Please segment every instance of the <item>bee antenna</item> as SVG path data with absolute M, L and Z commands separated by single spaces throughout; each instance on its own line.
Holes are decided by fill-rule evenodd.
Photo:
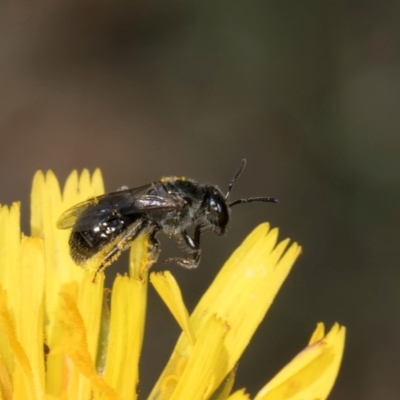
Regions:
M 225 197 L 225 200 L 228 200 L 229 197 L 233 186 L 237 179 L 239 177 L 243 170 L 246 164 L 246 159 L 242 159 L 241 165 L 238 171 L 230 183 L 228 187 L 228 189 L 227 193 Z
M 272 197 L 251 197 L 249 198 L 236 200 L 229 204 L 229 207 L 231 207 L 238 204 L 248 203 L 257 202 L 270 202 L 277 203 L 280 201 L 276 198 Z

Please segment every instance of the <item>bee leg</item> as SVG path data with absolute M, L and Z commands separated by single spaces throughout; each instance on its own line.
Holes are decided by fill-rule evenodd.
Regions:
M 164 262 L 175 262 L 179 265 L 183 267 L 188 269 L 192 269 L 197 268 L 200 262 L 201 257 L 200 238 L 202 232 L 203 232 L 201 224 L 195 227 L 194 239 L 193 237 L 192 239 L 186 231 L 182 231 L 182 237 L 184 242 L 187 246 L 188 256 L 186 257 L 174 257 L 164 260 Z
M 158 258 L 161 251 L 160 242 L 155 238 L 155 234 L 159 231 L 158 230 L 154 230 L 154 231 L 149 237 L 149 248 L 150 256 L 154 263 L 157 262 Z
M 127 231 L 119 240 L 113 248 L 107 253 L 99 267 L 97 269 L 94 276 L 93 281 L 95 283 L 97 275 L 101 270 L 102 271 L 114 261 L 119 257 L 124 250 L 128 249 L 134 239 L 140 234 L 140 235 L 148 233 L 155 227 L 146 223 L 139 224 L 141 225 L 134 224 Z
M 132 242 L 133 238 L 129 239 L 125 239 L 125 240 L 120 242 L 110 250 L 104 258 L 103 262 L 100 265 L 97 269 L 94 275 L 93 279 L 93 283 L 97 282 L 96 281 L 97 274 L 102 271 L 114 261 L 121 255 L 122 251 L 129 247 L 130 243 Z

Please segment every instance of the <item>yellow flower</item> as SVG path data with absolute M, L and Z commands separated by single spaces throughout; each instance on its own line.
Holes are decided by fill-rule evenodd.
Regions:
M 139 380 L 138 364 L 143 340 L 149 269 L 151 261 L 148 257 L 146 236 L 134 241 L 130 253 L 129 276 L 117 276 L 111 292 L 104 290 L 104 276 L 101 272 L 93 283 L 93 273 L 74 264 L 69 255 L 68 242 L 69 232 L 56 229 L 56 222 L 62 212 L 78 202 L 103 193 L 102 178 L 98 170 L 92 176 L 86 170 L 80 176 L 75 172 L 69 177 L 62 192 L 53 173 L 37 173 L 33 182 L 31 205 L 31 237 L 20 233 L 20 203 L 0 207 L 0 400 L 23 400 L 60 399 L 67 400 L 136 399 Z M 289 240 L 277 243 L 278 231 L 263 223 L 251 233 L 225 264 L 190 317 L 185 307 L 179 287 L 170 273 L 151 274 L 150 280 L 182 328 L 182 333 L 168 363 L 149 396 L 151 400 L 173 399 L 188 400 L 204 399 L 221 400 L 250 399 L 243 389 L 231 394 L 237 363 L 252 335 L 263 318 L 301 250 L 295 242 L 288 248 Z M 319 323 L 307 347 L 259 391 L 254 400 L 277 399 L 323 399 L 328 396 L 338 372 L 343 351 L 345 330 L 336 324 L 326 336 L 323 325 Z

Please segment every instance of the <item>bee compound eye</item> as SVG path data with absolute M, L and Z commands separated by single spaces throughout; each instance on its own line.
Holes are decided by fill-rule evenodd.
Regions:
M 218 213 L 218 224 L 221 228 L 222 231 L 224 231 L 227 224 L 228 224 L 229 218 L 229 213 L 226 207 L 224 207 L 221 203 L 218 208 L 219 208 Z
M 211 210 L 215 210 L 216 208 L 216 202 L 214 198 L 210 198 L 209 202 L 208 206 L 209 204 L 209 209 Z

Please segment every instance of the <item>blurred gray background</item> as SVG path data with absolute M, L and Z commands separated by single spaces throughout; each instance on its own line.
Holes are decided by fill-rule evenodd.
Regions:
M 345 2 L 272 0 L 232 2 L 133 1 L 3 2 L 0 6 L 0 203 L 23 200 L 24 231 L 28 233 L 29 193 L 34 171 L 52 168 L 63 182 L 72 169 L 101 167 L 108 192 L 123 185 L 138 186 L 167 175 L 183 175 L 226 188 L 244 156 L 249 161 L 245 172 L 234 189 L 233 198 L 255 195 L 279 196 L 280 204 L 255 204 L 236 207 L 228 234 L 223 238 L 208 234 L 203 239 L 203 260 L 199 270 L 189 271 L 169 265 L 181 286 L 188 308 L 192 309 L 229 254 L 256 225 L 266 220 L 280 227 L 281 238 L 290 237 L 299 242 L 305 250 L 240 362 L 236 387 L 246 387 L 252 395 L 305 345 L 317 321 L 340 322 L 348 328 L 345 357 L 332 399 L 398 399 L 400 391 L 399 200 L 400 178 L 400 72 L 399 67 L 400 3 L 395 1 L 355 0 Z M 146 337 L 141 364 L 141 398 L 145 398 L 168 357 L 180 330 L 151 287 Z M 127 257 L 106 271 L 110 282 L 118 270 L 125 271 Z M 165 254 L 178 254 L 178 248 L 165 237 L 161 238 Z

